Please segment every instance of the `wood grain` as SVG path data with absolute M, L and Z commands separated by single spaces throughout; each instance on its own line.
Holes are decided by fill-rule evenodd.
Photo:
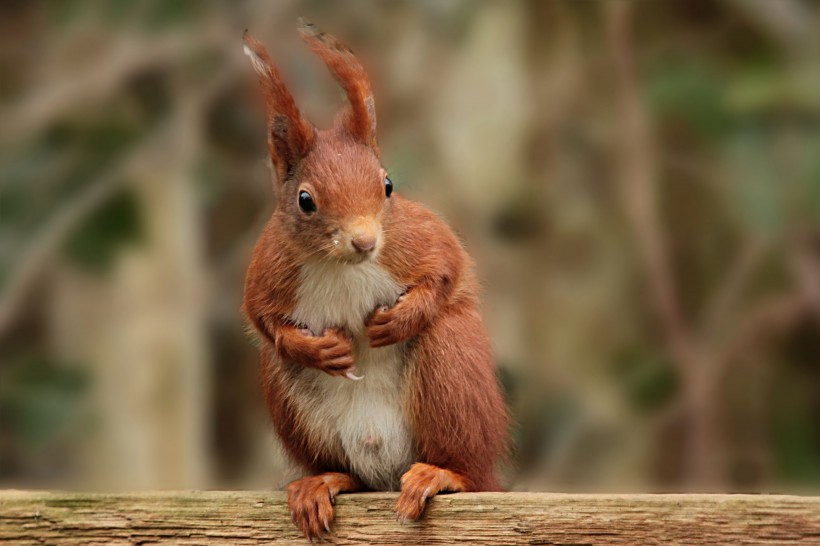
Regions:
M 337 502 L 337 518 L 327 542 L 335 544 L 698 544 L 820 544 L 820 497 L 753 495 L 580 495 L 537 493 L 478 493 L 443 495 L 433 499 L 422 522 L 399 525 L 392 514 L 397 495 L 392 493 L 341 495 Z M 291 522 L 282 492 L 167 492 L 124 494 L 99 494 L 19 491 L 0 491 L 0 542 L 4 545 L 131 545 L 144 544 L 215 545 L 304 544 Z

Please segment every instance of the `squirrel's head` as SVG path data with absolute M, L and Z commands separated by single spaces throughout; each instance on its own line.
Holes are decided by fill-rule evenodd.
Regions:
M 276 176 L 277 215 L 304 256 L 319 259 L 331 258 L 356 264 L 377 255 L 384 240 L 382 223 L 391 206 L 392 184 L 380 162 L 376 134 L 375 105 L 366 73 L 351 51 L 331 36 L 321 32 L 313 25 L 300 20 L 299 32 L 312 51 L 324 61 L 347 96 L 348 103 L 337 116 L 332 130 L 320 131 L 304 118 L 264 47 L 246 32 L 244 36 L 245 52 L 250 58 L 259 80 L 265 100 L 267 112 L 268 145 Z

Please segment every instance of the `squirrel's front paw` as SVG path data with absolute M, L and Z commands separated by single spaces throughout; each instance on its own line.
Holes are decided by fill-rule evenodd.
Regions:
M 330 472 L 318 475 L 301 478 L 289 484 L 287 488 L 288 505 L 292 519 L 311 543 L 316 539 L 321 539 L 325 533 L 330 533 L 334 515 L 334 504 L 336 495 L 343 492 L 359 490 L 361 486 L 357 480 L 350 475 Z
M 378 307 L 365 322 L 366 331 L 371 347 L 382 347 L 394 344 L 410 338 L 417 334 L 421 329 L 415 315 L 410 308 L 406 296 L 402 295 L 392 309 L 385 306 Z
M 401 491 L 396 508 L 396 514 L 399 521 L 418 520 L 421 516 L 429 499 L 443 491 L 457 492 L 466 490 L 466 480 L 460 475 L 452 471 L 432 465 L 423 463 L 415 463 L 401 476 Z
M 335 376 L 343 376 L 355 380 L 361 378 L 354 375 L 353 345 L 351 339 L 343 329 L 326 329 L 320 336 L 315 336 L 308 330 L 300 330 L 300 338 L 297 343 L 301 346 L 294 352 L 299 354 L 301 363 L 306 366 L 316 368 Z

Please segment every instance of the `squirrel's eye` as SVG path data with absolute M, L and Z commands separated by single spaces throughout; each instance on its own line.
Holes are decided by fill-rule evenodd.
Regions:
M 306 191 L 300 191 L 299 193 L 298 200 L 299 206 L 303 212 L 307 213 L 311 213 L 316 211 L 317 209 L 314 201 L 310 194 Z
M 385 194 L 388 199 L 391 195 L 393 190 L 393 184 L 389 177 L 385 177 Z

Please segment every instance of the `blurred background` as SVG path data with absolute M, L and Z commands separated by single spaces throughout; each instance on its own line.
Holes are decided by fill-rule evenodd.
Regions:
M 113 0 L 104 2 L 7 0 L 0 4 L 0 487 L 112 490 L 167 488 L 272 488 L 293 476 L 275 441 L 257 380 L 258 352 L 239 314 L 243 282 L 252 246 L 274 205 L 262 115 L 254 104 L 255 79 L 241 53 L 241 32 L 247 28 L 267 45 L 309 118 L 326 126 L 342 100 L 326 71 L 297 39 L 295 18 L 303 14 L 353 47 L 373 78 L 383 158 L 398 191 L 442 213 L 465 240 L 486 287 L 485 312 L 513 419 L 514 456 L 504 475 L 512 488 L 561 491 L 820 491 L 820 32 L 820 4 L 802 0 L 571 1 L 212 1 Z

